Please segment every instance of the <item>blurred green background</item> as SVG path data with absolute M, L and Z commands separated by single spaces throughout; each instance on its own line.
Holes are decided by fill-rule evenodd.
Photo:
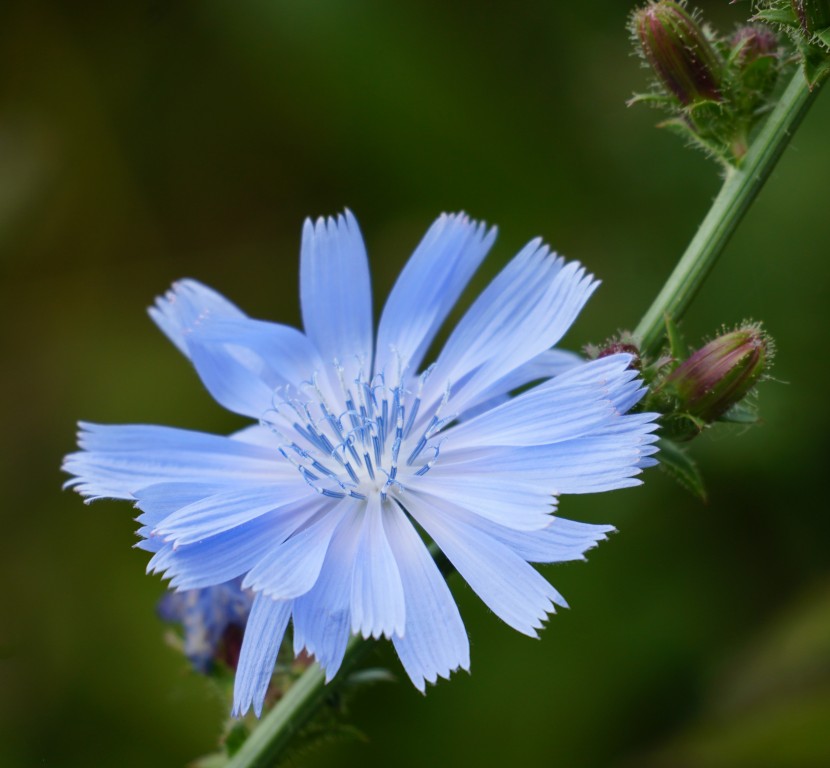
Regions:
M 253 316 L 299 324 L 296 283 L 301 219 L 350 207 L 361 222 L 372 263 L 377 306 L 420 236 L 440 211 L 463 209 L 500 226 L 501 235 L 475 290 L 529 238 L 540 234 L 559 251 L 586 264 L 605 282 L 565 341 L 574 349 L 636 323 L 694 231 L 719 185 L 716 167 L 653 126 L 659 113 L 623 103 L 647 78 L 630 53 L 624 24 L 630 3 L 337 2 L 215 1 L 83 3 L 11 0 L 0 5 L 0 247 L 3 420 L 0 653 L 0 766 L 179 766 L 212 749 L 226 706 L 164 641 L 154 607 L 164 585 L 143 573 L 147 556 L 136 549 L 130 505 L 103 501 L 89 507 L 61 489 L 60 458 L 74 447 L 75 420 L 160 423 L 227 433 L 242 424 L 211 401 L 187 364 L 147 318 L 144 308 L 176 278 L 189 275 L 216 287 Z M 297 761 L 307 766 L 511 765 L 794 768 L 830 765 L 830 528 L 826 499 L 829 421 L 827 400 L 830 95 L 823 95 L 685 320 L 690 341 L 748 317 L 764 320 L 778 342 L 775 377 L 760 393 L 765 424 L 748 432 L 720 430 L 695 444 L 712 498 L 703 506 L 654 469 L 638 489 L 562 500 L 564 516 L 615 524 L 620 532 L 582 563 L 544 569 L 574 608 L 552 618 L 540 641 L 527 640 L 499 623 L 460 580 L 452 579 L 472 644 L 472 670 L 419 695 L 408 683 L 389 649 L 377 658 L 404 679 L 364 692 L 351 711 L 367 742 L 335 742 Z M 728 29 L 749 10 L 712 0 L 699 5 Z

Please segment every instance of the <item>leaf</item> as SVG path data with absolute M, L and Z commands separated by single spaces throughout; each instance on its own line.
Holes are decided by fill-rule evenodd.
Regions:
M 661 469 L 674 479 L 689 492 L 703 502 L 707 502 L 707 495 L 704 485 L 702 476 L 697 465 L 691 457 L 673 441 L 663 438 L 658 443 L 660 450 L 659 456 Z

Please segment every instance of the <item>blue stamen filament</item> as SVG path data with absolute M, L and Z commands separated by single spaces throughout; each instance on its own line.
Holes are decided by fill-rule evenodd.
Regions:
M 411 392 L 399 378 L 395 386 L 390 385 L 383 374 L 376 374 L 370 384 L 360 371 L 353 380 L 353 390 L 346 387 L 343 367 L 334 362 L 341 393 L 330 401 L 346 408 L 333 410 L 324 396 L 316 374 L 296 391 L 301 397 L 293 397 L 286 390 L 275 394 L 274 406 L 261 418 L 261 424 L 271 430 L 279 439 L 278 453 L 295 467 L 305 482 L 319 494 L 337 500 L 348 497 L 366 501 L 371 494 L 377 494 L 381 502 L 405 492 L 412 479 L 426 475 L 439 458 L 440 448 L 431 442 L 456 416 L 442 417 L 441 413 L 449 400 L 450 386 L 431 414 L 423 412 L 422 390 L 429 370 L 419 376 L 417 392 Z M 425 461 L 421 455 L 428 448 L 432 448 L 432 457 Z M 401 451 L 408 458 L 402 465 Z

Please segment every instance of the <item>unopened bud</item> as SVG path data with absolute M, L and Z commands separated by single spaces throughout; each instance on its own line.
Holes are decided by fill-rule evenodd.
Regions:
M 724 334 L 707 344 L 678 366 L 666 379 L 666 384 L 671 392 L 678 398 L 680 411 L 707 423 L 713 422 L 746 396 L 764 374 L 771 355 L 771 340 L 758 325 L 750 325 Z
M 779 44 L 776 34 L 768 27 L 756 24 L 739 27 L 731 40 L 732 48 L 738 48 L 737 61 L 740 66 L 744 67 L 764 57 L 774 57 L 778 54 Z
M 791 0 L 791 6 L 794 13 L 804 34 L 809 37 L 820 31 L 830 27 L 830 0 Z
M 609 343 L 597 353 L 596 357 L 601 358 L 620 353 L 628 354 L 632 356 L 632 360 L 629 367 L 636 370 L 641 370 L 642 365 L 640 356 L 640 352 L 637 346 L 631 343 L 627 343 L 622 341 L 615 341 Z
M 665 88 L 670 92 L 685 106 L 706 101 L 721 101 L 720 82 L 721 65 L 717 54 L 701 29 L 683 6 L 670 0 L 658 0 L 635 12 L 632 17 L 632 29 L 638 39 L 644 56 Z

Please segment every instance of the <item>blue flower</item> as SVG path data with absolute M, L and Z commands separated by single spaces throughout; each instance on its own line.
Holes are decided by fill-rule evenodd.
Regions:
M 212 664 L 221 652 L 224 659 L 231 667 L 235 667 L 238 660 L 238 643 L 236 632 L 241 636 L 250 611 L 253 595 L 241 587 L 241 577 L 228 582 L 198 589 L 168 591 L 159 602 L 158 613 L 163 620 L 182 624 L 184 631 L 184 653 L 199 672 L 208 672 Z
M 222 296 L 194 280 L 179 281 L 150 311 L 151 317 L 193 364 L 207 389 L 222 406 L 255 420 L 253 426 L 226 437 L 160 426 L 80 424 L 79 450 L 64 460 L 72 486 L 89 500 L 104 497 L 133 500 L 140 511 L 140 546 L 153 554 L 147 570 L 164 574 L 177 589 L 198 589 L 243 576 L 243 586 L 255 592 L 236 677 L 234 713 L 259 712 L 287 624 L 292 620 L 294 650 L 314 655 L 330 680 L 339 669 L 350 634 L 390 638 L 408 675 L 418 689 L 469 665 L 469 641 L 453 598 L 421 535 L 433 540 L 476 593 L 506 624 L 531 637 L 564 599 L 530 564 L 578 560 L 613 528 L 569 521 L 554 515 L 559 494 L 605 491 L 637 484 L 639 469 L 654 463 L 654 414 L 627 414 L 645 393 L 626 353 L 585 363 L 573 354 L 554 349 L 598 284 L 580 265 L 553 254 L 538 239 L 529 243 L 486 288 L 457 324 L 434 363 L 423 368 L 424 355 L 495 238 L 496 232 L 461 215 L 441 215 L 419 244 L 388 297 L 375 337 L 367 255 L 357 223 L 349 214 L 305 224 L 302 236 L 300 284 L 304 331 L 249 318 Z

